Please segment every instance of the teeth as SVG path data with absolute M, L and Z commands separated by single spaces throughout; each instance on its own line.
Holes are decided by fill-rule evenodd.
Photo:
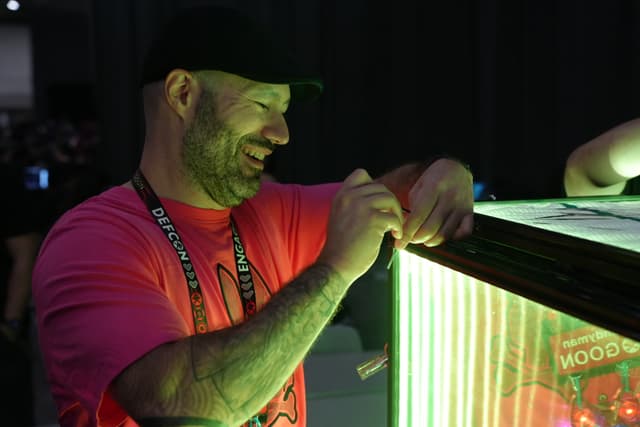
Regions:
M 252 157 L 253 157 L 259 160 L 264 160 L 265 155 L 261 153 L 256 152 L 251 150 L 246 150 L 246 153 Z

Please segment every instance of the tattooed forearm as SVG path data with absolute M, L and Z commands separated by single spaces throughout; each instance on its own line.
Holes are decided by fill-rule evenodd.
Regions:
M 251 320 L 231 329 L 220 332 L 220 340 L 225 342 L 224 348 L 220 344 L 208 345 L 206 336 L 195 336 L 191 338 L 196 344 L 192 346 L 192 358 L 196 380 L 210 378 L 228 407 L 234 411 L 258 409 L 275 394 L 301 361 L 323 328 L 332 317 L 348 286 L 331 267 L 319 264 L 308 269 L 282 290 Z
M 112 390 L 114 397 L 134 418 L 158 416 L 190 416 L 211 417 L 231 426 L 238 425 L 259 411 L 278 391 L 292 374 L 324 327 L 333 315 L 350 284 L 328 265 L 317 264 L 310 267 L 275 295 L 262 310 L 247 321 L 234 327 L 192 337 L 158 347 L 128 367 L 113 383 Z

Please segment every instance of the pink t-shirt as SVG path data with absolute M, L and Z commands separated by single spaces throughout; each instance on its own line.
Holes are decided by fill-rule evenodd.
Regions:
M 115 187 L 85 202 L 63 216 L 50 231 L 42 246 L 33 275 L 33 287 L 40 341 L 46 368 L 62 426 L 96 426 L 136 425 L 109 395 L 108 386 L 124 368 L 157 346 L 195 334 L 190 301 L 183 269 L 175 251 L 135 191 L 124 187 Z M 244 314 L 237 288 L 237 277 L 229 221 L 232 214 L 252 269 L 258 308 L 316 259 L 324 242 L 330 204 L 339 184 L 305 186 L 264 183 L 258 195 L 236 208 L 223 211 L 197 208 L 167 199 L 161 201 L 186 247 L 199 280 L 206 307 L 209 331 L 218 330 L 243 321 Z M 276 427 L 307 425 L 303 371 L 301 364 L 269 406 L 268 425 Z

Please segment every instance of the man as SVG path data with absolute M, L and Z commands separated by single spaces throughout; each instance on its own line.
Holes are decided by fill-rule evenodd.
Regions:
M 42 347 L 62 426 L 170 425 L 209 426 L 304 426 L 306 422 L 302 359 L 329 320 L 352 282 L 373 264 L 385 233 L 391 232 L 399 249 L 411 242 L 437 245 L 446 239 L 467 236 L 472 228 L 472 176 L 461 163 L 444 158 L 431 163 L 406 165 L 374 181 L 363 169 L 356 169 L 343 183 L 301 187 L 259 181 L 265 158 L 290 139 L 284 116 L 290 101 L 317 96 L 321 87 L 320 79 L 302 72 L 269 37 L 246 18 L 230 10 L 211 8 L 188 11 L 171 22 L 150 51 L 142 71 L 146 132 L 140 167 L 130 182 L 103 193 L 65 215 L 52 230 L 43 245 L 34 274 L 34 294 Z
M 619 125 L 605 132 L 594 139 L 576 148 L 570 155 L 565 166 L 564 181 L 565 192 L 569 196 L 592 196 L 630 194 L 640 194 L 640 140 L 640 119 L 635 119 Z

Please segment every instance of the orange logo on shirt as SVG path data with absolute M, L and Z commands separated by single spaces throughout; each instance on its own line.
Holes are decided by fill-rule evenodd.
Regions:
M 267 408 L 269 427 L 273 426 L 278 419 L 285 416 L 291 424 L 295 424 L 298 418 L 297 407 L 297 397 L 294 390 L 294 378 L 292 375 L 276 396 L 267 406 Z
M 294 387 L 294 376 L 292 375 L 274 398 L 266 405 L 267 419 L 265 426 L 273 427 L 277 421 L 284 418 L 289 421 L 292 425 L 296 423 L 298 418 L 297 405 L 297 398 Z M 220 286 L 227 310 L 227 313 L 232 324 L 235 325 L 242 323 L 245 319 L 241 297 L 241 293 L 249 291 L 241 286 L 231 271 L 221 264 L 218 264 L 217 272 Z M 253 281 L 256 305 L 256 312 L 261 310 L 262 308 L 271 297 L 271 293 L 263 278 L 253 265 L 249 261 L 249 267 Z

